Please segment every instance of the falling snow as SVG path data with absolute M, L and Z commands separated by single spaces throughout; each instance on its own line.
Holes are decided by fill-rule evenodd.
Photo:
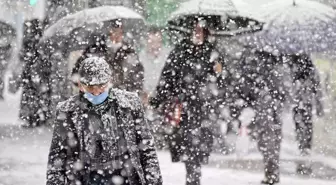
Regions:
M 336 2 L 329 0 L 111 0 L 26 0 L 16 1 L 0 1 L 0 185 L 23 184 L 33 185 L 46 184 L 98 184 L 187 185 L 228 184 L 243 185 L 266 184 L 330 185 L 336 182 L 335 99 L 335 76 Z

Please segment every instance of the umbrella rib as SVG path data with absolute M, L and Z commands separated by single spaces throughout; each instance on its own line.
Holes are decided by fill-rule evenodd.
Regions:
M 172 29 L 179 31 L 186 32 L 186 33 L 190 33 L 192 32 L 188 29 L 182 27 L 171 25 L 169 25 L 169 28 Z
M 261 28 L 262 27 L 253 29 L 247 28 L 245 28 L 237 30 L 231 31 L 212 31 L 211 29 L 210 33 L 216 35 L 230 36 L 234 36 L 239 34 L 251 31 L 257 31 L 261 29 Z

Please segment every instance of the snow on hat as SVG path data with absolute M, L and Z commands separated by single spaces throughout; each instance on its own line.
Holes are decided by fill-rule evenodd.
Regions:
M 97 57 L 91 57 L 86 59 L 85 59 L 82 63 L 79 69 L 80 82 L 86 85 L 92 86 L 95 85 L 100 85 L 105 84 L 109 82 L 111 78 L 111 73 L 112 73 L 109 65 L 103 58 Z

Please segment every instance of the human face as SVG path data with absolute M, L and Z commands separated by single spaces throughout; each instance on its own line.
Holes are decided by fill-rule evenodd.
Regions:
M 160 50 L 162 46 L 162 37 L 161 33 L 151 33 L 148 35 L 147 46 L 149 51 L 153 53 L 154 53 Z
M 205 38 L 203 37 L 205 37 L 204 34 L 204 28 L 202 27 L 198 24 L 197 24 L 193 32 L 192 37 L 192 42 L 197 45 L 199 45 L 203 44 Z
M 114 43 L 121 43 L 123 39 L 123 31 L 122 27 L 117 27 L 119 28 L 115 28 L 111 29 L 110 34 L 110 40 Z
M 79 82 L 79 86 L 81 91 L 83 92 L 87 92 L 92 94 L 93 95 L 97 96 L 104 92 L 109 88 L 109 84 L 107 83 L 108 84 L 98 85 L 88 86 L 83 84 Z

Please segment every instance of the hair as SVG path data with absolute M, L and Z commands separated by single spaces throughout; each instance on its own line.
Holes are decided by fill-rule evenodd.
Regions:
M 208 37 L 212 34 L 210 34 L 210 30 L 209 30 L 208 26 L 204 26 L 203 28 L 202 26 L 204 36 L 204 40 L 207 41 L 210 41 L 208 39 L 210 38 Z M 193 25 L 193 28 L 192 29 L 194 30 L 196 27 L 198 23 L 199 25 L 200 21 L 204 21 L 202 20 L 197 20 L 199 21 L 195 21 Z M 192 37 L 192 34 L 193 32 L 190 34 L 190 37 Z
M 109 28 L 112 29 L 118 28 L 122 28 L 123 26 L 122 20 L 118 19 L 113 20 L 107 22 Z
M 148 33 L 153 33 L 154 34 L 158 33 L 162 34 L 162 29 L 160 29 L 160 28 L 155 26 L 151 26 L 150 28 L 149 26 Z

